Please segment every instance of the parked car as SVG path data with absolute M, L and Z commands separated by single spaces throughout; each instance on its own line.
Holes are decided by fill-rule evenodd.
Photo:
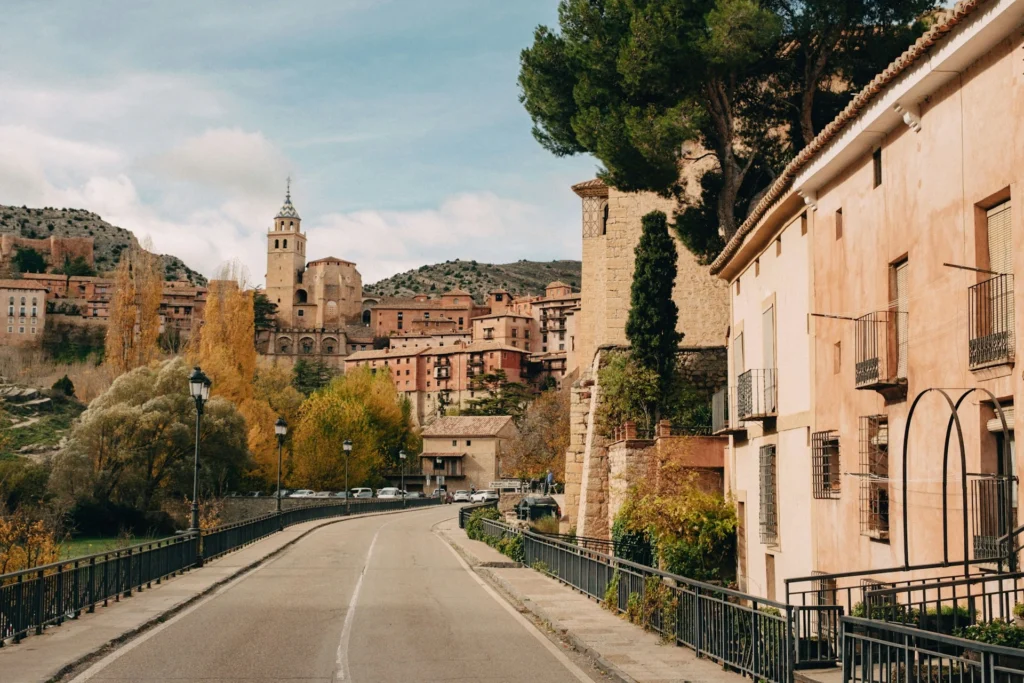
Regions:
M 271 494 L 271 497 L 275 497 L 286 498 L 290 496 L 292 492 L 286 489 L 282 489 Z
M 373 498 L 373 493 L 372 489 L 363 487 L 359 487 L 351 489 L 351 498 Z
M 333 494 L 329 491 L 321 491 L 313 494 L 312 498 L 328 498 Z
M 525 497 L 517 504 L 516 509 L 518 519 L 523 520 L 536 520 L 548 516 L 561 517 L 560 508 L 554 498 L 547 496 L 531 495 Z
M 406 498 L 411 499 L 415 498 L 417 499 L 425 497 L 423 493 L 418 491 L 414 491 L 406 493 Z
M 295 498 L 312 498 L 316 493 L 312 490 L 306 489 L 297 490 L 292 493 L 290 497 Z
M 332 494 L 332 497 L 337 498 L 348 498 L 349 496 L 348 492 L 344 491 L 339 491 Z
M 471 495 L 469 491 L 465 490 L 457 490 L 454 495 L 454 502 L 471 502 Z
M 397 498 L 401 498 L 401 492 L 398 488 L 392 487 L 385 487 L 377 491 L 377 498 L 388 499 Z
M 253 491 L 248 494 L 248 497 L 264 497 L 267 495 L 262 492 L 257 491 Z
M 481 490 L 483 491 L 478 491 L 470 496 L 471 502 L 487 502 L 498 501 L 500 497 L 498 492 L 494 490 Z

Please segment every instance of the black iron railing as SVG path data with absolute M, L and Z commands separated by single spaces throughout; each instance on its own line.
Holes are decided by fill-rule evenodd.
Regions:
M 842 617 L 843 683 L 1024 683 L 1024 651 L 922 630 L 897 624 L 857 618 Z
M 741 421 L 746 420 L 758 420 L 771 418 L 776 416 L 778 411 L 777 400 L 776 369 L 772 368 L 747 370 L 737 378 L 737 419 Z
M 42 633 L 43 628 L 76 618 L 84 610 L 92 612 L 97 604 L 107 605 L 110 600 L 116 601 L 165 578 L 196 566 L 198 558 L 211 559 L 265 537 L 290 525 L 312 520 L 345 515 L 348 508 L 353 515 L 439 504 L 439 498 L 418 499 L 357 499 L 350 501 L 350 507 L 343 502 L 297 508 L 202 532 L 201 536 L 191 533 L 117 550 L 0 575 L 0 647 L 7 640 L 18 642 L 27 635 Z
M 479 509 L 490 507 L 497 508 L 499 503 L 496 501 L 485 502 L 462 506 L 459 510 L 458 516 L 459 528 L 465 528 L 465 524 L 469 519 L 473 512 Z
M 871 388 L 905 383 L 907 375 L 908 319 L 906 311 L 889 310 L 868 313 L 855 321 L 855 380 L 857 388 Z
M 644 538 L 631 538 L 627 540 L 614 540 L 580 536 L 568 534 L 538 534 L 543 537 L 555 540 L 582 548 L 607 554 L 639 564 L 650 566 L 654 563 L 653 549 L 649 541 Z
M 1000 363 L 1012 362 L 1014 358 L 1015 336 L 1014 329 L 1014 275 L 1004 274 L 995 276 L 969 288 L 969 365 L 972 369 Z
M 11 573 L 0 575 L 0 646 L 8 639 L 18 642 L 28 634 L 41 634 L 44 627 L 77 618 L 82 611 L 93 612 L 97 604 L 105 606 L 111 600 L 115 601 L 194 566 L 198 551 L 198 537 L 194 533 L 179 536 Z

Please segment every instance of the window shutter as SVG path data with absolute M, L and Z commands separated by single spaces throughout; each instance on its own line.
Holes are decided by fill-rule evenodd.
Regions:
M 989 269 L 1001 274 L 1008 274 L 1012 272 L 1012 248 L 1011 211 L 1010 202 L 1006 202 L 988 211 L 987 216 L 987 228 L 989 259 Z

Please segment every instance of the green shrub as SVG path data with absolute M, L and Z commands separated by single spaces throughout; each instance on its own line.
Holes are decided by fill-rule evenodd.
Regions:
M 560 529 L 558 518 L 553 515 L 548 515 L 533 521 L 531 525 L 533 530 L 539 533 L 546 534 L 558 534 Z
M 73 383 L 66 374 L 52 385 L 52 389 L 60 392 L 66 396 L 75 396 L 75 388 Z
M 485 507 L 473 511 L 465 524 L 465 530 L 468 537 L 474 540 L 482 540 L 486 541 L 486 537 L 483 536 L 480 520 L 485 519 L 498 520 L 502 517 L 496 507 Z
M 613 573 L 613 575 L 606 588 L 603 602 L 603 606 L 614 613 L 619 612 L 619 604 L 618 600 L 619 592 L 619 588 L 621 576 L 617 567 Z
M 975 625 L 960 629 L 957 629 L 955 635 L 967 639 L 989 644 L 1015 648 L 1024 649 L 1024 628 L 1019 627 L 1010 622 L 1000 621 L 994 621 Z

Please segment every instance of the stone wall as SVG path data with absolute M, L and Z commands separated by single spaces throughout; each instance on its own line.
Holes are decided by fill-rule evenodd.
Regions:
M 220 500 L 221 507 L 220 520 L 222 524 L 229 524 L 248 520 L 276 512 L 276 499 L 269 497 L 251 498 L 246 497 L 232 498 L 224 498 Z M 329 502 L 344 505 L 344 499 L 319 499 L 285 498 L 281 500 L 283 510 L 319 505 Z
M 610 534 L 616 516 L 624 503 L 630 486 L 636 478 L 644 476 L 656 461 L 655 440 L 624 439 L 613 443 L 608 448 L 608 482 L 607 526 Z
M 685 382 L 709 397 L 716 391 L 727 384 L 728 378 L 728 349 L 724 346 L 699 348 L 685 348 L 677 355 L 679 372 Z
M 65 237 L 51 236 L 39 239 L 33 239 L 4 233 L 0 238 L 0 261 L 6 262 L 12 259 L 18 247 L 35 250 L 42 255 L 48 266 L 56 268 L 62 266 L 65 259 L 73 260 L 79 257 L 83 258 L 90 267 L 94 265 L 94 239 L 90 237 Z

